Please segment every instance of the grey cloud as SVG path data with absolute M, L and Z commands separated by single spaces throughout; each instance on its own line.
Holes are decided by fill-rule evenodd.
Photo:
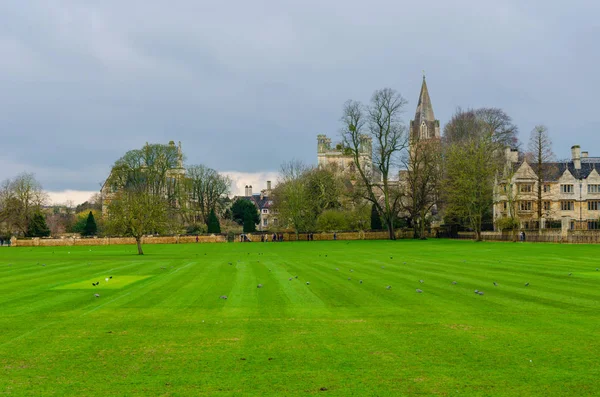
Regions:
M 457 107 L 497 106 L 505 109 L 519 125 L 523 141 L 536 123 L 548 124 L 558 155 L 566 158 L 570 145 L 580 144 L 592 153 L 600 153 L 593 138 L 600 125 L 595 106 L 600 81 L 595 69 L 600 57 L 595 40 L 600 34 L 596 18 L 600 7 L 596 2 L 522 1 L 491 2 L 470 0 L 411 3 L 312 0 L 294 4 L 277 1 L 232 2 L 88 1 L 63 0 L 48 2 L 40 1 L 0 3 L 0 138 L 5 176 L 34 169 L 46 189 L 94 190 L 114 161 L 126 151 L 150 142 L 182 141 L 189 163 L 203 163 L 218 169 L 249 173 L 276 171 L 282 162 L 293 157 L 314 164 L 317 133 L 337 134 L 342 103 L 349 98 L 367 101 L 374 89 L 390 86 L 399 90 L 409 101 L 405 120 L 412 118 L 419 90 L 422 68 L 426 71 L 436 116 L 445 124 Z

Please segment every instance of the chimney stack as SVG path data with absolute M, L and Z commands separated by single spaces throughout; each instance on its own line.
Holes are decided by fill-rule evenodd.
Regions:
M 574 168 L 577 170 L 581 169 L 581 150 L 579 145 L 575 145 L 571 147 L 572 156 L 572 160 L 574 164 Z
M 248 192 L 247 196 L 252 196 L 252 185 L 249 185 L 248 188 Z
M 245 185 L 245 191 L 244 196 L 248 196 L 248 185 Z
M 581 154 L 581 158 L 588 158 L 589 154 L 587 151 L 583 151 Z
M 271 181 L 267 181 L 267 191 L 270 191 L 271 189 Z

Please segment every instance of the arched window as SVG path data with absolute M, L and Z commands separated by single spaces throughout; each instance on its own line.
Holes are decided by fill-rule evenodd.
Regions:
M 426 123 L 423 121 L 421 125 L 420 132 L 420 138 L 423 139 L 427 139 L 428 137 L 428 131 Z

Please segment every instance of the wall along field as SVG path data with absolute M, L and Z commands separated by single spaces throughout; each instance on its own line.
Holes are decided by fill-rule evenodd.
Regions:
M 135 246 L 35 248 L 0 248 L 0 395 L 239 395 L 284 395 L 309 394 L 352 395 L 595 395 L 600 389 L 600 368 L 597 364 L 600 351 L 600 293 L 600 246 L 505 243 L 481 243 L 434 240 L 426 241 L 381 241 L 157 245 L 144 246 L 146 256 L 137 256 Z

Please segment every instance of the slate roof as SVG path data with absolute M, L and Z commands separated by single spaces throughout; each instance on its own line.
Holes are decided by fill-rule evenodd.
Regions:
M 586 179 L 595 168 L 600 174 L 600 158 L 586 158 L 581 160 L 581 169 L 575 169 L 573 161 L 563 162 L 557 162 L 545 163 L 547 167 L 547 174 L 545 179 L 550 182 L 558 180 L 564 173 L 568 169 L 571 174 L 577 179 Z M 537 173 L 538 168 L 536 164 L 530 164 L 533 171 Z
M 248 200 L 252 202 L 256 205 L 259 210 L 261 210 L 264 208 L 269 208 L 271 205 L 271 201 L 268 196 L 263 196 L 262 200 L 260 194 L 255 194 L 251 196 L 239 196 L 238 199 L 243 199 Z

